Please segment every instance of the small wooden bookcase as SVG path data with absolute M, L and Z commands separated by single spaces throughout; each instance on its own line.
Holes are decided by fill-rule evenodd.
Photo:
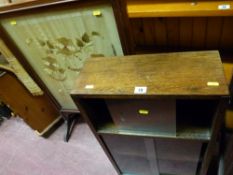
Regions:
M 201 51 L 197 52 L 187 52 L 141 55 L 107 58 L 92 58 L 87 61 L 76 82 L 74 89 L 71 94 L 73 99 L 107 155 L 119 174 L 156 175 L 166 174 L 177 175 L 207 175 L 208 168 L 218 151 L 218 145 L 225 107 L 229 94 L 223 71 L 221 60 L 218 51 Z

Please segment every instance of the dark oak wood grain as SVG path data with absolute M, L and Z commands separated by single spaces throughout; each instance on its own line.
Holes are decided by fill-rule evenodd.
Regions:
M 92 58 L 87 61 L 76 82 L 72 94 L 80 96 L 82 95 L 94 97 L 97 96 L 115 97 L 120 96 L 134 96 L 134 88 L 137 86 L 143 86 L 147 87 L 147 93 L 139 96 L 152 96 L 156 97 L 169 95 L 174 96 L 182 96 L 186 95 L 191 96 L 199 96 L 228 95 L 228 88 L 225 79 L 221 62 L 220 57 L 217 51 L 201 51 L 199 52 L 182 52 L 163 54 L 140 55 L 123 57 L 105 58 Z M 208 86 L 207 82 L 218 82 L 220 86 Z M 87 88 L 90 84 L 93 88 Z

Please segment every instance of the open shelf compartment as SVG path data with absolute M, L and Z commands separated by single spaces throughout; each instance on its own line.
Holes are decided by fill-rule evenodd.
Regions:
M 209 141 L 211 137 L 211 129 L 213 118 L 215 114 L 219 101 L 220 100 L 210 99 L 205 100 L 195 99 L 197 100 L 191 99 L 180 99 L 176 100 L 176 134 L 174 135 L 164 134 L 152 131 L 144 131 L 136 128 L 134 129 L 121 129 L 113 120 L 110 113 L 106 103 L 105 99 L 82 99 L 84 103 L 83 102 L 85 108 L 88 108 L 89 116 L 90 121 L 94 127 L 98 134 L 112 134 L 133 136 L 152 137 L 168 138 L 191 139 L 205 141 Z

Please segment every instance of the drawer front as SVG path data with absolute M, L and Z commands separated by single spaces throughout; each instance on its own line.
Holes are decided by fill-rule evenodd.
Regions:
M 120 170 L 123 174 L 147 175 L 159 175 L 158 167 L 155 150 L 154 140 L 152 139 L 144 139 L 140 137 L 129 137 L 125 136 L 109 135 L 103 135 L 102 138 L 106 145 L 113 158 L 117 164 Z
M 175 100 L 106 100 L 107 105 L 114 122 L 120 129 L 130 130 L 147 131 L 170 135 L 176 135 L 176 107 Z
M 197 163 L 195 162 L 187 161 L 183 161 L 165 160 L 160 160 L 162 159 L 158 160 L 159 170 L 159 172 L 164 174 L 181 175 L 196 175 L 197 167 Z
M 182 140 L 170 140 L 166 139 L 164 140 L 160 139 L 156 139 L 155 144 L 156 142 L 156 146 L 157 154 L 158 159 L 169 160 L 174 160 L 187 161 L 198 162 L 200 157 L 200 154 L 202 146 L 202 142 L 198 141 Z

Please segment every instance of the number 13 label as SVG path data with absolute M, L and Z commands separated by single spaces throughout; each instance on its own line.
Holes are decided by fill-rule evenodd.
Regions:
M 135 87 L 134 92 L 134 94 L 146 94 L 147 92 L 147 87 Z

